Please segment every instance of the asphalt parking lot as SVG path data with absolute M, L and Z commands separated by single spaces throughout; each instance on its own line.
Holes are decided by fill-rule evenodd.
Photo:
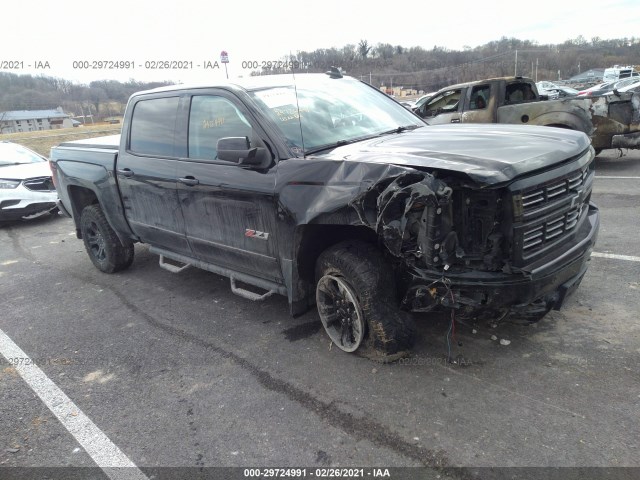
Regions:
M 614 149 L 599 156 L 593 198 L 601 210 L 601 228 L 596 250 L 583 283 L 562 311 L 553 312 L 533 327 L 504 323 L 458 324 L 452 354 L 458 363 L 446 363 L 448 319 L 417 316 L 419 336 L 411 359 L 386 366 L 331 348 L 315 311 L 291 319 L 284 296 L 257 303 L 233 295 L 225 278 L 194 268 L 174 275 L 158 267 L 158 258 L 138 244 L 133 267 L 116 275 L 104 275 L 93 267 L 68 218 L 52 217 L 0 227 L 0 329 L 71 400 L 62 415 L 88 420 L 114 449 L 113 459 L 127 459 L 137 467 L 250 467 L 419 467 L 420 478 L 502 478 L 499 470 L 480 467 L 640 467 L 640 241 L 640 152 L 620 157 Z M 0 467 L 93 467 L 96 463 L 83 445 L 19 374 L 13 361 L 0 357 Z M 640 469 L 621 472 L 638 479 Z M 442 467 L 464 467 L 449 472 Z M 21 470 L 5 469 L 7 475 Z

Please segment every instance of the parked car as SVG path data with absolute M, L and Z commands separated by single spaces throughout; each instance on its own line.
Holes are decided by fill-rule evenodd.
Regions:
M 11 221 L 32 218 L 55 211 L 58 196 L 52 182 L 51 173 L 47 160 L 32 150 L 14 143 L 3 141 L 0 145 L 0 221 Z
M 578 96 L 579 91 L 573 88 L 562 85 L 559 85 L 552 82 L 543 81 L 536 83 L 537 88 L 540 95 L 545 95 L 551 100 L 568 97 Z
M 536 82 L 536 86 L 538 90 L 539 95 L 546 95 L 550 99 L 555 99 L 559 98 L 559 92 L 560 86 L 552 82 L 544 81 Z
M 437 92 L 432 92 L 425 94 L 416 100 L 413 105 L 411 109 L 415 112 L 431 98 Z
M 615 90 L 621 91 L 625 91 L 624 88 L 634 84 L 639 81 L 637 77 L 632 77 L 612 82 L 603 83 L 591 88 L 584 91 L 579 92 L 578 95 L 583 96 L 583 95 L 590 96 L 596 96 L 613 94 Z
M 600 95 L 600 92 L 606 91 L 610 87 L 616 82 L 605 82 L 593 86 L 587 89 L 578 92 L 578 96 L 591 96 Z
M 640 80 L 636 77 L 628 78 L 620 81 L 611 87 L 611 89 L 601 94 L 608 95 L 613 94 L 617 91 L 618 92 L 626 92 L 630 91 L 634 92 L 639 91 L 638 89 L 640 86 Z
M 561 85 L 560 84 L 557 88 L 558 98 L 573 97 L 578 95 L 579 91 L 579 90 L 569 87 Z

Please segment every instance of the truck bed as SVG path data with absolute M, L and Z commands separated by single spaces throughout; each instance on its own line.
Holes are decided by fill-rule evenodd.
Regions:
M 89 149 L 112 149 L 116 151 L 118 150 L 120 141 L 120 133 L 115 135 L 112 135 L 65 142 L 60 144 L 57 148 L 63 147 Z

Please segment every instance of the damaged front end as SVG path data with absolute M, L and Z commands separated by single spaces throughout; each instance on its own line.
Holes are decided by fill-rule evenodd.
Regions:
M 586 264 L 598 231 L 598 210 L 590 202 L 591 185 L 593 180 L 593 154 L 589 152 L 573 163 L 508 185 L 481 187 L 464 176 L 449 173 L 413 171 L 378 182 L 351 202 L 362 222 L 377 232 L 379 240 L 396 260 L 398 289 L 403 294 L 402 307 L 413 312 L 430 312 L 453 307 L 461 317 L 478 318 L 510 315 L 531 320 L 539 319 L 552 308 L 560 308 L 564 299 L 579 283 L 586 270 Z

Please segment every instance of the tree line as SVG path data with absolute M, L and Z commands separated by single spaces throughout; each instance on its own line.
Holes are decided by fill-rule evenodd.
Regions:
M 91 82 L 87 85 L 74 83 L 65 79 L 41 75 L 37 76 L 0 72 L 0 112 L 16 110 L 44 110 L 62 107 L 65 112 L 72 113 L 76 115 L 91 115 L 96 121 L 106 117 L 120 115 L 130 95 L 135 92 L 170 84 L 167 82 L 139 82 L 132 79 L 126 82 L 121 82 L 113 80 L 103 80 Z
M 541 45 L 534 41 L 505 37 L 474 48 L 466 46 L 460 51 L 438 46 L 428 49 L 418 46 L 409 48 L 385 43 L 372 44 L 363 39 L 357 45 L 351 44 L 338 48 L 318 49 L 310 52 L 304 51 L 283 58 L 288 64 L 298 67 L 298 71 L 323 72 L 330 66 L 340 67 L 348 74 L 371 83 L 375 86 L 402 86 L 427 91 L 433 91 L 452 84 L 500 76 L 518 75 L 527 76 L 539 80 L 556 80 L 567 79 L 592 68 L 606 68 L 615 65 L 640 65 L 640 37 L 636 37 L 604 40 L 597 36 L 588 40 L 581 36 L 561 43 Z M 253 75 L 288 72 L 286 68 L 271 68 L 253 72 Z

